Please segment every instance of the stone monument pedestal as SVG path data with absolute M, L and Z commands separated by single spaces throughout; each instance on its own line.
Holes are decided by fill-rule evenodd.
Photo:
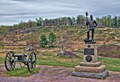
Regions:
M 97 59 L 97 47 L 96 42 L 89 41 L 91 42 L 85 42 L 84 51 L 83 61 L 79 64 L 81 65 L 76 66 L 75 69 L 75 70 L 72 74 L 72 76 L 84 77 L 88 78 L 103 79 L 107 77 L 108 75 L 108 71 L 106 70 L 106 66 L 105 65 L 101 65 L 101 61 L 100 63 Z

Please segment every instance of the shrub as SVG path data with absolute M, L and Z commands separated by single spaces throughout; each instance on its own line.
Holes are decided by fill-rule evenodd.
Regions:
M 40 38 L 40 45 L 44 48 L 48 43 L 48 42 L 46 37 L 43 33 Z
M 56 35 L 52 32 L 50 32 L 48 37 L 49 43 L 49 44 L 51 47 L 55 45 L 54 44 L 56 41 Z

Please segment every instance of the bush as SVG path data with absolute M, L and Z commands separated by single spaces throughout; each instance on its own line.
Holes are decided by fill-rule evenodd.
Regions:
M 50 47 L 54 46 L 54 44 L 56 41 L 56 35 L 52 32 L 50 33 L 49 34 L 48 38 L 49 42 L 49 46 L 52 46 Z
M 40 38 L 40 45 L 44 48 L 48 43 L 48 42 L 46 37 L 43 33 Z

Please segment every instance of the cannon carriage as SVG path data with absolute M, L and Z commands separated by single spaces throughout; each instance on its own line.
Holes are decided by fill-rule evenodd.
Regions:
M 20 62 L 27 66 L 27 67 L 29 71 L 29 72 L 33 72 L 36 66 L 36 55 L 35 50 L 31 49 L 33 48 L 28 47 L 26 49 L 25 47 L 24 53 L 18 54 L 16 54 L 12 51 L 7 52 L 5 58 L 5 68 L 9 71 L 14 70 L 16 65 L 16 62 Z

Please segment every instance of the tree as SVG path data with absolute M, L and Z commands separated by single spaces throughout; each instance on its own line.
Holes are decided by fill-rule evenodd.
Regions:
M 28 27 L 31 28 L 33 27 L 33 23 L 30 19 L 28 22 Z
M 107 25 L 108 26 L 112 27 L 111 26 L 111 15 L 108 15 L 107 18 L 107 22 L 108 20 Z
M 120 28 L 120 15 L 118 18 L 118 25 Z
M 71 18 L 72 22 L 72 25 L 75 26 L 76 24 L 76 18 L 74 17 Z
M 85 26 L 83 25 L 85 25 L 84 22 L 85 24 L 84 20 L 85 22 L 85 17 L 83 15 L 78 15 L 77 18 L 76 22 L 77 20 L 77 25 Z
M 73 25 L 72 21 L 70 17 L 67 17 L 67 25 Z
M 116 15 L 112 20 L 112 25 L 113 27 L 117 27 L 118 26 L 118 22 L 117 17 Z
M 40 38 L 40 45 L 44 48 L 48 43 L 48 42 L 46 37 L 43 33 Z
M 81 15 L 77 16 L 77 25 L 80 25 L 80 18 L 81 20 L 80 16 Z
M 44 22 L 44 26 L 48 26 L 48 19 L 45 19 Z
M 43 25 L 43 19 L 41 17 L 38 19 L 36 19 L 37 24 L 37 28 L 38 27 Z
M 116 23 L 118 23 L 117 20 L 117 16 L 115 16 L 114 20 L 115 24 L 115 26 L 116 28 L 118 24 Z
M 52 32 L 50 32 L 48 37 L 49 43 L 51 47 L 55 45 L 54 44 L 56 41 L 56 35 Z

